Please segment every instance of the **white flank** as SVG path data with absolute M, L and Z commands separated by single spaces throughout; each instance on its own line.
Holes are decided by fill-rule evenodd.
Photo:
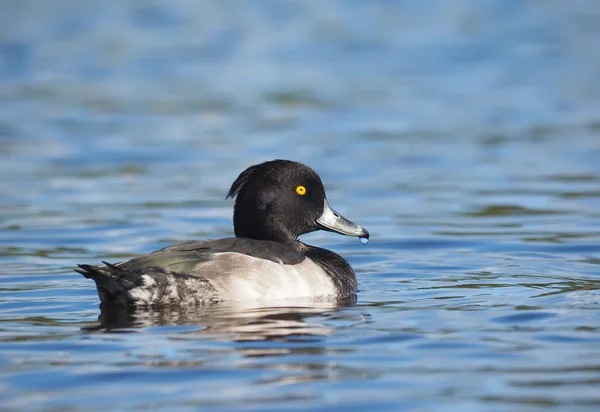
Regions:
M 243 300 L 276 300 L 296 298 L 312 298 L 332 296 L 336 294 L 335 286 L 324 270 L 308 258 L 301 263 L 294 265 L 288 265 L 235 253 L 220 253 L 214 255 L 213 263 L 226 262 L 228 267 L 227 273 L 208 278 L 217 291 L 219 298 L 230 301 Z

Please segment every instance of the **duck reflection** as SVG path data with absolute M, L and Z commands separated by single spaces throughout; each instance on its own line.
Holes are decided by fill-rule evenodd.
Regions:
M 318 318 L 324 319 L 334 314 L 341 308 L 350 307 L 356 305 L 356 296 L 343 300 L 337 299 L 329 301 L 289 300 L 282 302 L 273 302 L 281 306 L 266 306 L 253 303 L 225 303 L 189 308 L 176 307 L 148 308 L 131 308 L 101 304 L 100 324 L 92 329 L 110 332 L 126 332 L 134 329 L 160 326 L 197 325 L 201 327 L 196 333 L 210 335 L 214 340 L 223 338 L 237 342 L 245 342 L 279 340 L 291 340 L 298 342 L 315 337 L 331 335 L 334 331 Z M 260 356 L 267 348 L 261 348 L 258 352 L 249 346 L 244 352 L 248 355 Z M 267 354 L 273 354 L 282 348 L 270 348 Z
M 277 371 L 259 379 L 261 385 L 286 385 L 325 380 L 335 380 L 343 376 L 362 376 L 364 372 L 341 366 L 331 359 L 347 354 L 349 347 L 331 345 L 330 337 L 340 333 L 340 329 L 365 324 L 365 315 L 356 310 L 342 310 L 356 305 L 356 298 L 339 301 L 292 301 L 280 302 L 280 306 L 262 306 L 254 304 L 218 304 L 204 307 L 182 308 L 127 309 L 122 307 L 101 306 L 100 323 L 92 329 L 108 333 L 126 333 L 120 338 L 130 342 L 130 347 L 138 348 L 140 336 L 143 341 L 143 350 L 134 350 L 126 356 L 128 365 L 135 364 L 153 368 L 186 368 L 214 370 L 227 358 L 228 368 Z M 152 329 L 149 335 L 134 333 L 140 329 Z

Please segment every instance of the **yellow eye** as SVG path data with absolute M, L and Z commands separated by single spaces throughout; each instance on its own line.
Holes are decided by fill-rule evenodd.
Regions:
M 301 186 L 297 186 L 296 189 L 295 188 L 297 194 L 302 196 L 306 194 L 306 188 L 304 186 L 300 185 Z

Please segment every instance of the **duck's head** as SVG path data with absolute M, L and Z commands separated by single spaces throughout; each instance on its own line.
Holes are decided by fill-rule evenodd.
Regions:
M 239 175 L 232 185 L 226 197 L 236 197 L 234 212 L 234 229 L 236 237 L 244 237 L 259 240 L 270 240 L 285 243 L 294 242 L 300 235 L 318 230 L 326 230 L 349 236 L 354 236 L 369 239 L 368 231 L 345 218 L 331 208 L 327 201 L 324 187 L 318 174 L 304 164 L 287 160 L 274 160 L 249 167 Z

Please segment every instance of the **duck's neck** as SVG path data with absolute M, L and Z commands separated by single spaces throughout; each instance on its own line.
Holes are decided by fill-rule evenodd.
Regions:
M 249 239 L 272 241 L 285 244 L 293 244 L 297 242 L 298 235 L 283 227 L 275 222 L 250 216 L 241 216 L 237 211 L 234 215 L 234 232 L 236 237 L 251 238 Z
M 297 236 L 281 230 L 277 231 L 273 231 L 265 230 L 265 228 L 254 228 L 258 230 L 239 230 L 235 227 L 235 237 L 246 238 L 262 241 L 272 241 L 284 244 L 290 245 L 294 245 L 298 243 Z

